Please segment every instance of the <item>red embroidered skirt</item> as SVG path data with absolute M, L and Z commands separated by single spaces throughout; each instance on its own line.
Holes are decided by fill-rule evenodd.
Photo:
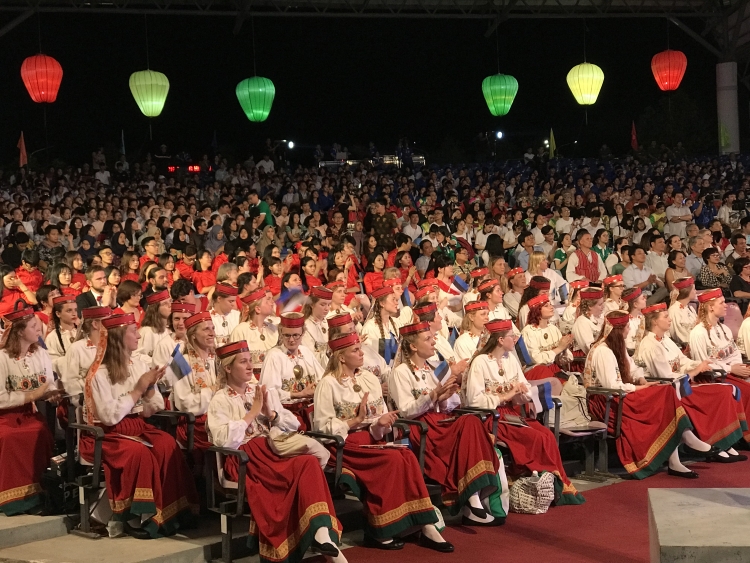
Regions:
M 668 458 L 679 444 L 683 431 L 693 427 L 672 385 L 655 385 L 627 394 L 621 403 L 617 398 L 613 399 L 608 428 L 610 434 L 614 434 L 618 408 L 622 409 L 621 433 L 616 442 L 618 455 L 625 469 L 636 478 L 643 479 L 655 473 Z M 602 396 L 594 395 L 589 399 L 589 409 L 592 416 L 602 422 L 605 410 L 605 401 Z
M 344 449 L 342 483 L 347 485 L 364 505 L 364 513 L 367 519 L 366 532 L 377 539 L 389 539 L 405 531 L 411 527 L 434 523 L 438 520 L 424 482 L 416 456 L 409 449 L 371 449 L 359 447 L 360 444 L 376 444 L 369 431 L 363 430 L 348 434 Z
M 525 419 L 529 427 L 524 427 L 503 423 L 503 414 L 519 415 L 521 410 L 516 407 L 502 406 L 497 408 L 501 416 L 497 426 L 497 438 L 508 446 L 512 455 L 514 472 L 520 473 L 535 471 L 547 471 L 553 473 L 559 480 L 560 497 L 557 504 L 582 504 L 586 500 L 577 491 L 567 476 L 561 459 L 560 452 L 552 432 L 534 419 Z M 487 428 L 491 431 L 493 420 L 489 417 L 486 422 Z
M 311 401 L 302 401 L 293 403 L 283 404 L 284 407 L 295 415 L 300 424 L 299 431 L 305 431 L 312 430 L 310 422 L 314 412 L 314 406 Z
M 733 398 L 733 389 L 730 385 L 712 384 L 692 386 L 692 394 L 682 398 L 682 404 L 700 439 L 722 450 L 729 448 L 742 438 L 742 427 L 740 419 L 740 413 L 744 414 L 741 403 Z
M 169 533 L 179 528 L 179 520 L 190 513 L 197 514 L 198 496 L 192 474 L 175 439 L 167 433 L 159 430 L 146 423 L 141 417 L 129 415 L 113 427 L 104 427 L 105 433 L 102 450 L 102 460 L 109 499 L 116 520 L 127 520 L 142 514 L 152 515 L 143 526 L 153 537 L 158 537 L 160 532 Z M 90 462 L 94 459 L 94 439 L 83 433 L 79 443 L 80 454 Z M 149 447 L 126 436 L 138 437 L 154 446 Z
M 21 407 L 0 410 L 0 486 L 0 511 L 8 516 L 23 513 L 39 505 L 42 499 L 40 480 L 42 473 L 48 465 L 53 452 L 53 438 L 43 417 L 39 413 L 34 413 L 31 403 Z
M 729 383 L 736 386 L 740 392 L 740 400 L 738 403 L 741 408 L 740 418 L 743 428 L 743 436 L 747 442 L 750 442 L 750 432 L 747 427 L 747 420 L 750 420 L 750 381 L 738 377 L 732 374 L 728 374 L 726 380 Z
M 417 418 L 428 425 L 425 456 L 424 475 L 443 486 L 442 501 L 455 516 L 471 496 L 478 491 L 483 497 L 491 493 L 497 485 L 497 473 L 499 469 L 499 462 L 493 446 L 494 439 L 486 430 L 478 417 L 471 415 L 459 416 L 455 421 L 442 424 L 438 422 L 444 419 L 455 418 L 452 414 L 429 412 Z M 413 447 L 418 451 L 420 440 L 420 430 L 412 425 L 410 437 Z M 491 486 L 492 490 L 483 491 Z
M 329 528 L 332 541 L 336 544 L 340 543 L 341 525 L 335 515 L 333 504 L 325 477 L 316 458 L 310 455 L 282 458 L 272 452 L 265 437 L 256 437 L 238 448 L 247 453 L 250 459 L 247 465 L 246 484 L 246 494 L 252 515 L 248 544 L 259 551 L 261 562 L 294 563 L 299 562 L 311 544 L 317 529 L 322 527 Z M 229 478 L 236 480 L 238 466 L 236 458 L 228 457 L 225 462 L 225 469 Z
M 528 381 L 544 379 L 556 377 L 565 383 L 567 380 L 567 375 L 563 373 L 560 367 L 555 364 L 551 364 L 547 365 L 543 364 L 538 364 L 527 372 L 524 372 L 524 376 Z

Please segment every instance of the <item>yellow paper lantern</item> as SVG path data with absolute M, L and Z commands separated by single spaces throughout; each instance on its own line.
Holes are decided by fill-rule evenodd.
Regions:
M 601 68 L 596 65 L 589 63 L 582 63 L 572 68 L 567 75 L 567 82 L 578 104 L 583 105 L 593 105 L 596 101 L 604 80 L 604 74 Z
M 133 73 L 129 80 L 129 85 L 133 96 L 139 108 L 146 117 L 155 117 L 160 115 L 164 106 L 169 89 L 169 82 L 166 76 L 162 73 L 155 71 L 146 70 Z

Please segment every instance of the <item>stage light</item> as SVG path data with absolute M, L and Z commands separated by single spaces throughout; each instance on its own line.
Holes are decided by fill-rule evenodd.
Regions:
M 498 139 L 502 139 L 503 137 L 503 132 L 501 131 L 497 131 L 496 134 L 496 138 Z
M 289 149 L 293 149 L 295 145 L 296 144 L 292 141 L 289 141 L 288 143 L 288 147 Z

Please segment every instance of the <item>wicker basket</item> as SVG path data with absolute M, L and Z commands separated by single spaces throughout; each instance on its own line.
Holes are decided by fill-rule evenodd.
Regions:
M 512 512 L 528 514 L 541 514 L 546 513 L 553 500 L 555 495 L 554 486 L 554 474 L 547 472 L 543 472 L 541 476 L 534 470 L 532 476 L 519 478 L 510 488 L 510 509 Z

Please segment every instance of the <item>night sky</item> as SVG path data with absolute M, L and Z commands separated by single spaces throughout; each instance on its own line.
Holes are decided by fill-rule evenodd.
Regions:
M 304 155 L 316 145 L 338 142 L 351 148 L 375 141 L 381 152 L 391 152 L 399 136 L 407 136 L 428 153 L 439 149 L 447 137 L 468 148 L 479 131 L 504 130 L 506 151 L 539 145 L 553 126 L 559 147 L 580 139 L 577 149 L 590 151 L 604 141 L 619 152 L 629 147 L 631 121 L 666 95 L 658 90 L 650 70 L 651 56 L 667 47 L 667 22 L 661 19 L 569 20 L 509 20 L 499 27 L 500 71 L 517 77 L 520 89 L 508 117 L 492 118 L 480 92 L 483 78 L 498 71 L 496 37 L 484 38 L 487 21 L 391 19 L 254 18 L 257 73 L 275 82 L 276 96 L 270 117 L 264 124 L 252 124 L 244 117 L 234 92 L 237 82 L 253 75 L 251 22 L 247 19 L 239 36 L 232 35 L 233 18 L 148 16 L 150 67 L 167 74 L 171 87 L 163 114 L 153 120 L 154 142 L 189 150 L 195 155 L 209 150 L 215 129 L 220 148 L 243 158 L 267 137 L 295 140 Z M 65 73 L 57 102 L 47 108 L 49 139 L 53 155 L 74 162 L 90 161 L 90 152 L 101 144 L 114 152 L 124 128 L 128 154 L 148 149 L 148 121 L 139 111 L 127 87 L 130 73 L 147 68 L 144 16 L 41 15 L 42 52 L 58 59 Z M 29 153 L 44 147 L 43 108 L 29 99 L 19 75 L 22 59 L 39 51 L 36 15 L 0 39 L 0 162 L 7 163 L 17 158 L 16 141 L 23 128 Z M 715 123 L 715 57 L 672 25 L 669 31 L 670 46 L 686 53 L 689 65 L 681 87 Z M 584 112 L 571 95 L 564 78 L 571 67 L 583 61 L 584 27 L 588 29 L 586 44 L 587 60 L 602 67 L 606 79 L 596 105 L 588 110 L 589 126 L 584 127 Z M 747 132 L 748 91 L 740 85 L 741 132 Z M 0 26 L 14 15 L 3 13 Z

